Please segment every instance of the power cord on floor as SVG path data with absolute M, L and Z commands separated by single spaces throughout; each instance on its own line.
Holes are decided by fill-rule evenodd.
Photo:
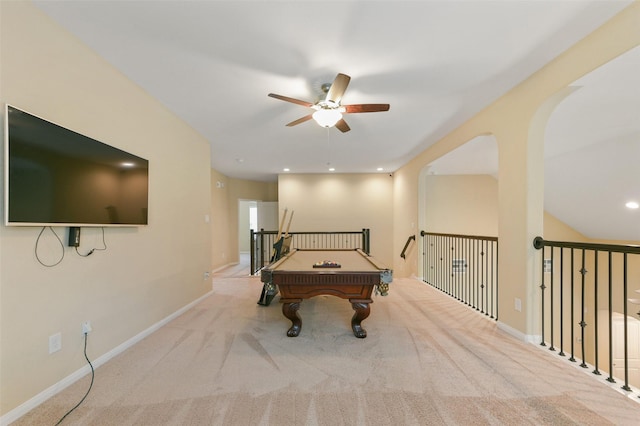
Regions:
M 87 355 L 87 347 L 88 333 L 85 332 L 84 335 L 85 339 L 84 344 L 84 354 L 85 358 L 91 369 L 91 381 L 89 387 L 87 391 L 80 401 L 61 418 L 56 424 L 56 426 L 60 425 L 64 419 L 83 403 L 90 391 L 94 382 L 95 374 L 94 368 L 92 364 Z

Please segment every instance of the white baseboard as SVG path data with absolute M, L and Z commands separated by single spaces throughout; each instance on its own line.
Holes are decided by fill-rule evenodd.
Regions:
M 215 273 L 231 266 L 234 266 L 240 263 L 238 262 L 231 262 L 216 268 L 212 270 L 212 273 Z
M 528 343 L 541 343 L 541 335 L 529 335 L 525 334 L 518 330 L 502 322 L 498 321 L 497 325 L 498 329 L 503 331 L 515 338 L 521 341 Z
M 27 413 L 80 379 L 91 372 L 90 366 L 86 365 L 33 397 L 7 413 L 0 418 L 0 426 L 6 426 L 15 421 Z M 212 291 L 209 292 L 175 312 L 106 353 L 91 362 L 96 369 L 124 351 L 159 329 L 191 308 L 210 295 Z

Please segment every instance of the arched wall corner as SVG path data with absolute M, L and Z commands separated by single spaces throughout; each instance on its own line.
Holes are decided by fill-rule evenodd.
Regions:
M 531 242 L 527 248 L 527 273 L 528 277 L 526 292 L 526 332 L 528 339 L 536 339 L 534 333 L 541 328 L 539 283 L 541 282 L 541 252 L 533 247 L 533 239 L 537 236 L 543 236 L 544 222 L 544 154 L 545 133 L 549 119 L 553 112 L 562 101 L 581 87 L 578 86 L 567 86 L 552 95 L 542 102 L 532 117 L 529 126 L 527 146 L 527 211 L 527 229 L 528 237 L 527 241 Z

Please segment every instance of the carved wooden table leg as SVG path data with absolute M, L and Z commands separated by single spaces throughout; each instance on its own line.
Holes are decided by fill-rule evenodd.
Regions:
M 366 330 L 361 327 L 361 322 L 365 319 L 370 315 L 370 306 L 369 302 L 363 301 L 354 301 L 350 300 L 355 313 L 351 321 L 352 327 L 354 334 L 357 338 L 365 338 L 367 334 Z
M 301 300 L 289 302 L 283 302 L 282 311 L 284 316 L 292 321 L 292 325 L 287 332 L 287 336 L 291 337 L 295 337 L 299 335 L 301 328 L 301 319 L 298 313 L 298 309 L 300 308 L 300 304 Z

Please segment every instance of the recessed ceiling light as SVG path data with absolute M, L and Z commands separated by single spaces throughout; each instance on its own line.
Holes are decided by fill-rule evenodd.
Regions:
M 378 167 L 377 170 L 378 171 L 382 171 L 385 170 L 381 167 Z
M 284 172 L 288 172 L 291 170 L 288 168 L 284 168 L 283 170 Z
M 334 170 L 335 172 L 335 168 L 331 167 L 330 166 L 329 171 L 333 172 Z
M 640 206 L 639 202 L 631 201 L 625 204 L 626 207 L 630 209 L 638 209 Z

